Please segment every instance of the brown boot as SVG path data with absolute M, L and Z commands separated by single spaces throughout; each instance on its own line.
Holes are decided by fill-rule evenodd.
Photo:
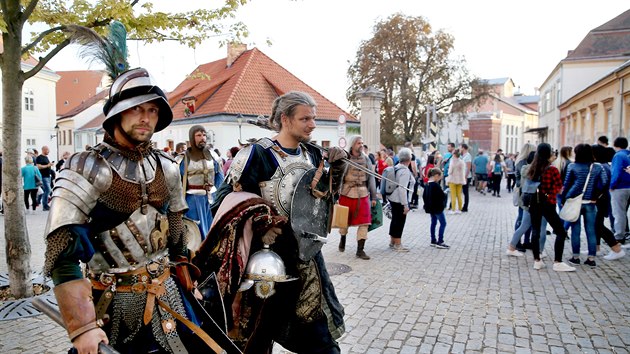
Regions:
M 369 260 L 370 258 L 364 251 L 365 239 L 363 239 L 357 241 L 357 249 L 356 256 L 364 260 Z
M 339 245 L 339 250 L 340 252 L 344 252 L 345 250 L 346 239 L 346 235 L 341 235 Z

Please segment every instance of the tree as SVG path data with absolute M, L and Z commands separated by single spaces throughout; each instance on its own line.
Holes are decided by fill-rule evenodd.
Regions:
M 136 0 L 44 0 L 0 0 L 0 28 L 2 32 L 3 50 L 0 54 L 0 67 L 2 71 L 2 105 L 4 113 L 2 131 L 4 156 L 2 194 L 5 210 L 5 230 L 7 263 L 12 294 L 18 298 L 32 296 L 32 285 L 30 279 L 30 260 L 31 252 L 28 235 L 25 226 L 24 209 L 21 202 L 22 190 L 19 167 L 22 118 L 21 104 L 23 83 L 36 74 L 58 53 L 71 42 L 68 30 L 68 25 L 82 25 L 103 33 L 106 27 L 113 19 L 122 22 L 127 28 L 129 38 L 149 42 L 172 40 L 194 47 L 208 37 L 230 31 L 234 37 L 247 36 L 246 26 L 238 22 L 228 27 L 221 25 L 224 21 L 233 18 L 236 10 L 248 0 L 226 0 L 222 7 L 177 13 L 154 12 L 152 2 Z M 26 72 L 22 71 L 21 60 L 34 53 L 46 53 L 39 57 L 37 65 Z M 26 23 L 47 29 L 40 32 L 31 33 L 30 43 L 23 43 L 23 30 Z
M 433 32 L 429 23 L 424 18 L 394 14 L 387 19 L 375 24 L 373 38 L 362 42 L 357 52 L 356 61 L 349 66 L 348 73 L 352 85 L 347 89 L 347 97 L 356 113 L 358 101 L 353 95 L 360 90 L 371 86 L 382 90 L 385 96 L 382 102 L 381 115 L 381 142 L 387 146 L 401 144 L 406 141 L 419 142 L 426 123 L 426 105 L 433 104 L 441 117 L 453 106 L 461 109 L 473 103 L 486 90 L 478 90 L 473 97 L 472 85 L 476 80 L 466 71 L 464 59 L 452 59 L 454 37 L 442 31 Z

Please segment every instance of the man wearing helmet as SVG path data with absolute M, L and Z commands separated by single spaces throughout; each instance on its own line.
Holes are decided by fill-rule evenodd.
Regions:
M 145 69 L 139 68 L 124 72 L 113 81 L 109 97 L 103 108 L 105 136 L 102 142 L 86 151 L 72 155 L 58 175 L 45 233 L 47 243 L 45 271 L 55 282 L 54 291 L 70 338 L 79 353 L 97 353 L 98 342 L 108 342 L 122 353 L 141 352 L 186 352 L 186 347 L 199 343 L 188 330 L 180 331 L 181 318 L 193 318 L 185 309 L 186 303 L 170 275 L 170 267 L 173 261 L 184 264 L 187 254 L 182 217 L 186 207 L 176 162 L 167 154 L 151 147 L 151 136 L 169 125 L 172 120 L 172 112 L 165 95 L 155 84 Z M 86 264 L 85 279 L 79 262 Z
M 308 143 L 316 126 L 316 103 L 307 93 L 293 91 L 276 98 L 273 104 L 268 126 L 278 133 L 272 138 L 263 138 L 243 147 L 233 159 L 224 182 L 217 192 L 217 199 L 212 206 L 215 220 L 210 232 L 193 261 L 203 273 L 216 272 L 227 311 L 228 329 L 231 338 L 247 353 L 271 353 L 273 342 L 277 342 L 287 349 L 299 353 L 341 353 L 336 340 L 344 333 L 343 308 L 337 298 L 325 265 L 318 236 L 326 237 L 328 208 L 318 209 L 318 205 L 327 205 L 330 201 L 327 192 L 330 181 L 325 174 L 321 151 Z M 328 160 L 333 170 L 342 170 L 344 165 L 340 158 L 347 156 L 341 148 L 331 148 Z M 276 265 L 265 271 L 277 276 L 272 280 L 265 274 L 249 274 L 262 258 Z M 298 189 L 304 178 L 316 170 L 321 174 L 316 174 L 308 188 Z M 322 226 L 319 231 L 306 233 L 312 238 L 300 238 L 304 233 L 303 228 Z M 301 193 L 307 193 L 311 190 L 321 198 L 315 200 Z M 304 219 L 296 224 L 296 220 L 302 220 L 299 210 L 304 210 Z M 272 252 L 263 250 L 269 245 Z
M 189 131 L 189 138 L 190 146 L 183 154 L 178 156 L 179 167 L 183 182 L 183 188 L 185 192 L 185 196 L 189 209 L 184 215 L 195 222 L 198 226 L 202 241 L 206 236 L 212 223 L 212 215 L 210 211 L 210 203 L 216 189 L 221 183 L 223 179 L 223 174 L 218 159 L 214 157 L 211 147 L 206 143 L 207 135 L 205 128 L 200 125 L 193 125 Z

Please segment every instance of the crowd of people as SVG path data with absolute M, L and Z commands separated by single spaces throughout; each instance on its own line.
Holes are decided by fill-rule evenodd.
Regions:
M 608 138 L 602 135 L 595 145 L 579 144 L 574 147 L 565 146 L 554 152 L 549 144 L 542 143 L 537 146 L 525 143 L 515 162 L 516 188 L 514 200 L 519 212 L 515 225 L 515 231 L 506 252 L 508 256 L 522 257 L 527 249 L 531 249 L 534 257 L 534 269 L 545 268 L 543 250 L 545 245 L 547 233 L 546 227 L 547 223 L 551 226 L 555 235 L 553 270 L 561 272 L 576 271 L 576 265 L 583 264 L 592 268 L 596 267 L 596 256 L 601 254 L 600 245 L 602 238 L 612 250 L 602 259 L 611 261 L 624 257 L 627 244 L 627 211 L 630 186 L 630 162 L 627 139 L 623 137 L 615 138 L 612 148 L 608 146 Z M 563 259 L 564 241 L 570 237 L 572 254 L 567 263 Z M 582 224 L 585 230 L 587 245 L 586 258 L 582 260 L 582 253 L 580 249 Z M 576 208 L 575 216 L 570 216 L 568 211 L 562 220 L 563 209 L 567 203 L 580 203 Z M 604 224 L 607 217 L 610 221 L 610 228 Z
M 447 214 L 455 216 L 469 211 L 469 186 L 500 199 L 503 177 L 519 213 L 506 255 L 520 257 L 531 247 L 535 269 L 543 269 L 547 222 L 555 233 L 553 270 L 572 271 L 581 263 L 580 238 L 582 219 L 587 236 L 588 252 L 582 263 L 594 268 L 601 237 L 612 250 L 603 259 L 614 260 L 625 256 L 627 224 L 626 215 L 630 193 L 630 155 L 626 138 L 616 138 L 612 146 L 581 144 L 561 149 L 559 158 L 549 144 L 525 145 L 519 154 L 504 154 L 499 150 L 490 157 L 481 150 L 473 160 L 467 144 L 448 144 L 446 152 L 416 153 L 410 141 L 396 153 L 390 148 L 370 153 L 361 136 L 354 136 L 346 150 L 336 147 L 324 149 L 309 142 L 316 127 L 316 102 L 307 93 L 291 91 L 275 99 L 266 126 L 276 134 L 227 151 L 226 161 L 208 142 L 204 126 L 191 126 L 187 143 L 178 143 L 175 152 L 154 148 L 150 137 L 170 125 L 173 115 L 165 95 L 143 68 L 127 71 L 114 80 L 104 111 L 104 141 L 74 155 L 66 154 L 57 166 L 57 184 L 48 203 L 55 162 L 48 159 L 48 148 L 42 147 L 42 155 L 26 156 L 23 171 L 26 209 L 38 203 L 32 192 L 42 186 L 42 208 L 50 209 L 46 230 L 46 275 L 52 278 L 59 309 L 77 353 L 96 353 L 99 343 L 109 344 L 122 353 L 224 351 L 228 353 L 271 353 L 274 341 L 297 353 L 341 353 L 337 340 L 345 332 L 344 311 L 328 273 L 321 248 L 327 236 L 334 202 L 347 210 L 347 217 L 339 226 L 339 252 L 345 252 L 350 228 L 356 227 L 356 258 L 369 261 L 365 248 L 369 232 L 380 225 L 380 207 L 391 211 L 389 247 L 396 252 L 408 252 L 402 241 L 408 214 L 421 205 L 430 218 L 430 246 L 449 250 L 445 238 Z M 581 194 L 580 218 L 565 223 L 556 211 Z M 572 257 L 564 263 L 563 248 L 570 228 Z M 272 265 L 259 270 L 261 258 Z M 200 236 L 199 244 L 190 243 L 194 233 Z M 605 225 L 605 217 L 611 218 L 612 230 Z

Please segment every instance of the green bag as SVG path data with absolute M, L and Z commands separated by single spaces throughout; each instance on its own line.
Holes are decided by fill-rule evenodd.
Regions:
M 370 226 L 368 227 L 368 231 L 371 231 L 383 225 L 383 210 L 382 205 L 380 200 L 376 200 L 376 205 L 371 207 L 371 214 L 372 222 Z

